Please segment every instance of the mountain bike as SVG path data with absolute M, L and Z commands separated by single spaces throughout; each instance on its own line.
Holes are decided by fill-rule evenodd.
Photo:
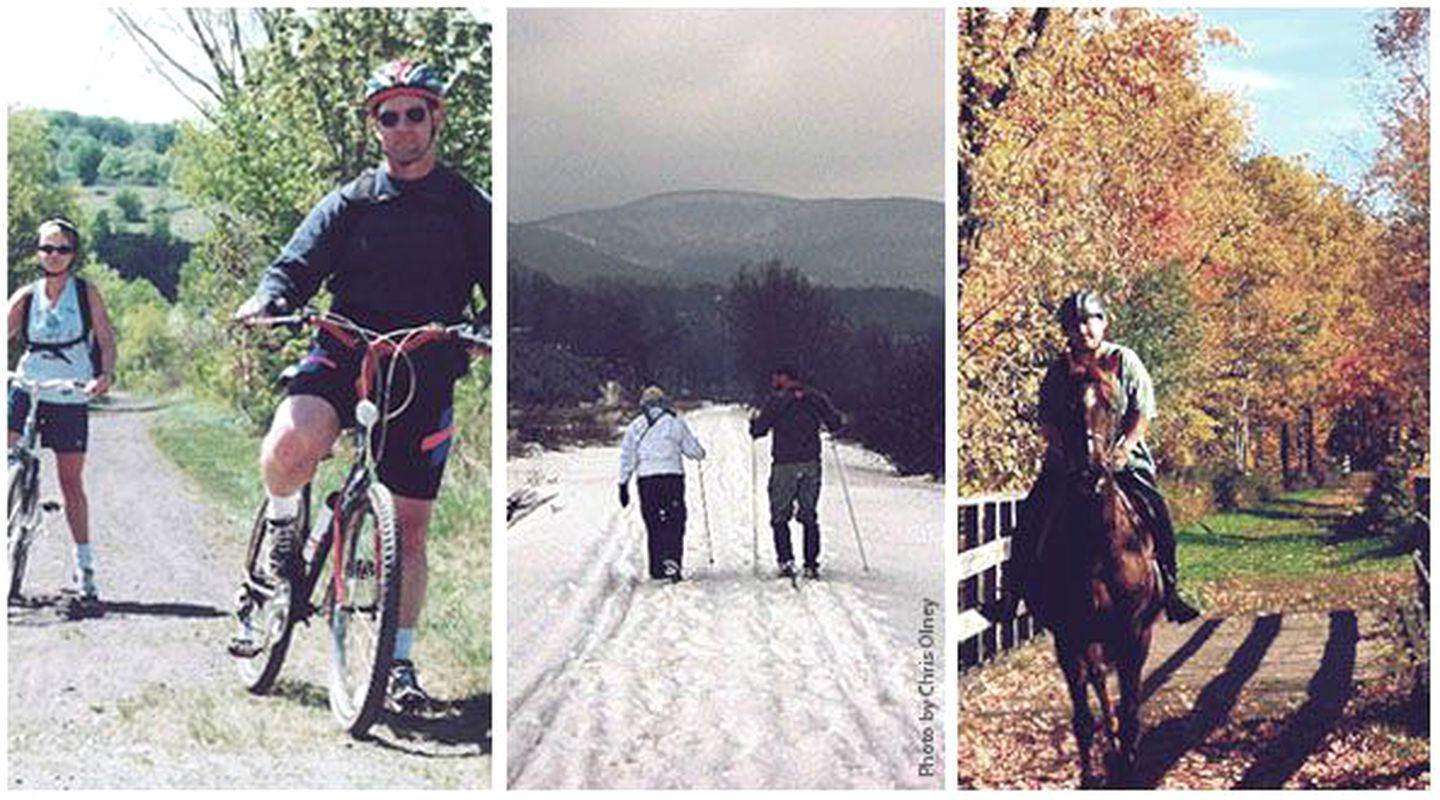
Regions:
M 7 457 L 8 471 L 8 518 L 7 545 L 9 572 L 8 599 L 19 599 L 30 551 L 41 529 L 42 513 L 58 511 L 60 507 L 55 501 L 41 503 L 39 485 L 40 472 L 38 419 L 39 392 L 43 390 L 70 394 L 85 391 L 86 381 L 54 379 L 50 380 L 33 380 L 17 374 L 9 374 L 7 382 L 28 394 L 30 399 L 22 431 L 14 446 L 9 448 Z
M 354 459 L 339 489 L 329 492 L 311 519 L 312 484 L 302 488 L 298 531 L 309 531 L 296 551 L 272 555 L 277 545 L 284 549 L 289 543 L 274 541 L 265 519 L 266 503 L 262 502 L 251 529 L 237 614 L 248 620 L 255 637 L 254 654 L 233 652 L 242 679 L 251 693 L 262 694 L 272 688 L 287 654 L 295 625 L 320 613 L 327 621 L 330 635 L 329 703 L 334 716 L 351 735 L 362 736 L 378 717 L 384 703 L 396 632 L 401 580 L 400 543 L 391 491 L 377 479 L 375 442 L 384 440 L 384 425 L 407 408 L 410 396 L 392 410 L 390 392 L 394 380 L 375 381 L 385 359 L 388 379 L 403 365 L 414 370 L 407 354 L 427 344 L 451 340 L 489 349 L 489 333 L 474 330 L 469 323 L 421 326 L 380 333 L 359 325 L 338 314 L 307 309 L 293 315 L 258 320 L 256 324 L 314 328 L 365 350 L 357 381 L 356 425 L 351 429 Z M 311 602 L 318 589 L 320 602 Z M 324 568 L 330 562 L 328 579 Z

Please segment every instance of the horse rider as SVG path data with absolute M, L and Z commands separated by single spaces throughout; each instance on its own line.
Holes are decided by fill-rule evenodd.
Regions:
M 996 621 L 1012 617 L 1021 596 L 1025 594 L 1038 553 L 1037 548 L 1047 534 L 1063 498 L 1066 476 L 1062 458 L 1059 421 L 1063 412 L 1071 362 L 1079 359 L 1118 357 L 1118 401 L 1119 435 L 1113 447 L 1115 475 L 1121 489 L 1131 498 L 1139 500 L 1153 524 L 1156 558 L 1162 575 L 1165 613 L 1172 622 L 1188 622 L 1200 614 L 1179 596 L 1175 533 L 1168 508 L 1157 484 L 1155 463 L 1144 439 L 1156 411 L 1153 383 L 1144 365 L 1134 350 L 1105 340 L 1109 320 L 1102 298 L 1094 291 L 1082 290 L 1067 297 L 1060 308 L 1060 319 L 1068 344 L 1068 351 L 1051 363 L 1041 384 L 1038 410 L 1042 435 L 1047 443 L 1044 465 L 1024 505 L 1014 534 L 1000 602 L 987 608 L 987 616 Z

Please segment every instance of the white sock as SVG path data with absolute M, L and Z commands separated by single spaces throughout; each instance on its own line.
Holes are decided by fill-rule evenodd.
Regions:
M 267 492 L 268 500 L 266 518 L 270 520 L 288 520 L 293 519 L 298 515 L 300 495 L 299 491 L 282 497 Z
M 416 635 L 416 628 L 399 628 L 397 631 L 393 656 L 394 660 L 409 660 L 411 651 Z
M 94 558 L 91 543 L 77 544 L 74 547 L 74 554 L 76 566 L 82 570 L 94 570 Z

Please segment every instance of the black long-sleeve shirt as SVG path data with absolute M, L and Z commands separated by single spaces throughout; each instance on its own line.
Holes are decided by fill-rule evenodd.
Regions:
M 326 281 L 334 299 L 333 309 L 368 327 L 385 330 L 434 322 L 453 323 L 461 320 L 477 284 L 487 298 L 480 322 L 489 322 L 491 217 L 490 199 L 457 173 L 439 166 L 420 180 L 397 180 L 383 167 L 327 194 L 312 210 L 262 277 L 259 295 L 284 298 L 292 309 L 305 305 Z

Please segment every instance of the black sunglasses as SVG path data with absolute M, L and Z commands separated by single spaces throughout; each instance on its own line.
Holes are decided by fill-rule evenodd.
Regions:
M 37 248 L 38 251 L 46 254 L 70 254 L 75 252 L 75 248 L 67 245 L 39 245 Z
M 425 106 L 414 106 L 404 112 L 405 117 L 412 123 L 418 124 L 427 118 L 428 110 Z M 398 123 L 401 116 L 398 112 L 388 110 L 380 113 L 377 117 L 381 125 L 386 128 L 394 128 Z

